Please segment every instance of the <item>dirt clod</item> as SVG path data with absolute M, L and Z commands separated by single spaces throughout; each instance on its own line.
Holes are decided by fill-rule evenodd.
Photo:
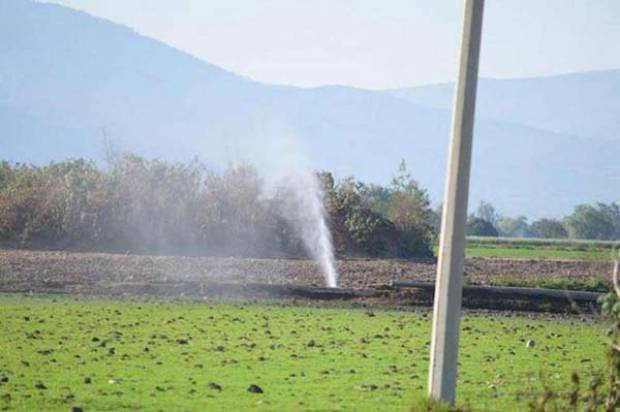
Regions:
M 212 390 L 216 390 L 220 392 L 222 391 L 222 386 L 214 382 L 211 382 L 207 384 L 207 388 Z
M 253 384 L 248 387 L 247 391 L 251 393 L 262 393 L 264 392 L 262 388 L 259 386 L 255 384 Z

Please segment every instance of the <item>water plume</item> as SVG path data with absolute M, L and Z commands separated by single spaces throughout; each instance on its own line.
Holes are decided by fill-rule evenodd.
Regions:
M 260 168 L 265 170 L 268 183 L 276 187 L 284 208 L 284 216 L 299 234 L 307 252 L 318 265 L 322 273 L 327 287 L 337 287 L 338 275 L 336 268 L 332 237 L 328 224 L 328 216 L 325 206 L 322 186 L 317 175 L 309 164 L 299 145 L 298 140 L 285 136 L 279 139 L 272 138 L 269 145 L 262 148 L 272 153 L 270 157 L 271 163 Z M 274 158 L 273 153 L 277 154 Z
M 316 174 L 305 170 L 299 170 L 282 181 L 288 196 L 285 196 L 286 210 L 285 216 L 294 227 L 298 230 L 307 251 L 320 267 L 327 287 L 337 287 L 338 275 L 335 264 L 332 237 L 327 222 L 327 214 L 324 204 L 324 194 L 319 180 Z

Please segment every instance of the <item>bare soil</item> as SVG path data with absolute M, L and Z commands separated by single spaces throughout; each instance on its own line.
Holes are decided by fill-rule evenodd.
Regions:
M 324 286 L 324 281 L 317 266 L 313 261 L 296 259 L 266 259 L 128 255 L 120 254 L 47 251 L 0 250 L 0 290 L 6 291 L 13 288 L 26 286 L 63 284 L 90 285 L 112 283 L 186 282 L 217 283 L 258 283 L 315 286 Z M 470 284 L 486 284 L 495 276 L 546 277 L 557 276 L 577 278 L 581 277 L 609 279 L 612 269 L 612 262 L 581 261 L 525 260 L 473 258 L 466 261 L 466 278 Z M 339 286 L 346 288 L 370 288 L 389 284 L 394 280 L 434 280 L 436 267 L 435 259 L 406 260 L 388 259 L 346 259 L 338 261 Z
M 391 281 L 402 280 L 434 281 L 436 265 L 435 259 L 402 260 L 392 259 L 344 259 L 338 261 L 339 283 L 340 289 L 326 289 L 317 265 L 313 261 L 297 259 L 263 259 L 166 256 L 155 256 L 55 251 L 0 250 L 0 292 L 16 292 L 111 295 L 131 295 L 215 298 L 279 298 L 333 300 L 358 300 L 365 305 L 398 306 L 420 305 L 427 306 L 432 304 L 432 294 L 425 290 L 390 288 Z M 597 278 L 608 280 L 612 269 L 612 263 L 588 261 L 520 260 L 473 258 L 466 261 L 466 277 L 469 284 L 486 285 L 493 276 L 543 277 L 550 276 Z M 508 299 L 464 293 L 464 307 L 481 309 L 571 313 L 594 312 L 594 307 L 577 308 L 569 300 L 542 301 L 534 299 Z

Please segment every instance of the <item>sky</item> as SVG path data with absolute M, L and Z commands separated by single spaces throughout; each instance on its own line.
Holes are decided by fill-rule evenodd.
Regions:
M 383 89 L 451 81 L 455 75 L 462 15 L 462 0 L 121 0 L 48 0 L 129 26 L 141 34 L 155 38 L 218 66 L 261 82 L 309 87 L 337 84 L 373 89 Z M 584 71 L 620 68 L 620 0 L 486 0 L 480 70 L 482 76 L 500 78 L 531 77 Z

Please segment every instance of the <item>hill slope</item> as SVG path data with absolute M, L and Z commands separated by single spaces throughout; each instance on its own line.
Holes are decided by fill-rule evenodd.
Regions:
M 620 140 L 620 116 L 614 108 L 620 107 L 620 70 L 607 70 L 546 77 L 502 80 L 494 79 L 481 79 L 479 84 L 477 111 L 479 116 L 517 123 L 549 131 L 598 139 Z M 387 92 L 412 102 L 438 108 L 450 109 L 452 100 L 452 83 L 391 90 Z
M 413 174 L 429 191 L 436 202 L 441 198 L 450 119 L 449 109 L 414 103 L 401 96 L 337 86 L 307 89 L 261 84 L 234 74 L 151 39 L 142 36 L 125 27 L 60 6 L 20 0 L 2 0 L 0 8 L 0 158 L 38 163 L 78 156 L 101 159 L 104 153 L 101 135 L 106 134 L 119 148 L 148 156 L 182 161 L 197 156 L 217 166 L 232 161 L 251 161 L 266 169 L 287 167 L 303 153 L 313 167 L 334 171 L 339 177 L 353 175 L 366 180 L 386 183 L 402 157 L 407 160 Z M 507 122 L 480 119 L 477 123 L 471 203 L 484 199 L 494 202 L 503 213 L 535 216 L 564 214 L 579 202 L 618 200 L 615 189 L 620 181 L 620 145 L 609 142 L 581 139 Z

